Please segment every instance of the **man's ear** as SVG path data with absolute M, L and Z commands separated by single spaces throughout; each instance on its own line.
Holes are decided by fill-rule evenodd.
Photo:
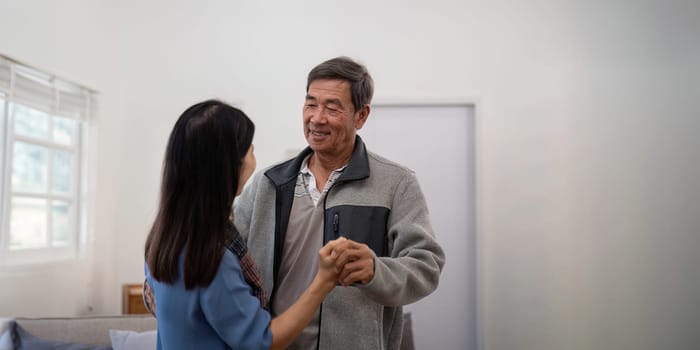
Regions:
M 369 104 L 366 104 L 358 111 L 357 116 L 355 123 L 355 128 L 356 130 L 360 130 L 363 126 L 367 120 L 370 113 L 370 109 L 371 109 Z

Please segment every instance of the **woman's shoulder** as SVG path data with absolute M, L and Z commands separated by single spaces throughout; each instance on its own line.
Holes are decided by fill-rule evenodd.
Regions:
M 219 267 L 212 283 L 218 282 L 219 283 L 223 283 L 227 289 L 234 289 L 246 283 L 243 274 L 239 259 L 233 252 L 228 249 L 224 249 L 224 253 L 220 262 Z
M 215 278 L 220 277 L 218 276 L 225 275 L 233 273 L 231 272 L 241 271 L 241 268 L 239 260 L 233 252 L 228 249 L 224 249 L 224 252 L 221 258 L 217 272 Z

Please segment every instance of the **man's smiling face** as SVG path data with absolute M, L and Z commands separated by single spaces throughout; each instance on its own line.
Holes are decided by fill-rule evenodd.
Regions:
M 354 146 L 356 131 L 361 128 L 365 121 L 355 109 L 352 103 L 350 83 L 344 80 L 326 79 L 314 80 L 309 86 L 303 111 L 304 134 L 310 148 L 316 153 L 327 156 L 340 156 L 351 153 Z

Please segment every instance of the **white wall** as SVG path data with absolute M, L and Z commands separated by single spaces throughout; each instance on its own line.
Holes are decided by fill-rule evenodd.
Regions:
M 690 349 L 700 342 L 695 326 L 700 322 L 700 241 L 700 184 L 697 98 L 700 94 L 699 5 L 696 1 L 468 1 L 304 2 L 211 1 L 199 5 L 188 1 L 130 1 L 118 1 L 0 2 L 0 52 L 71 77 L 100 90 L 97 238 L 93 306 L 98 313 L 119 312 L 119 284 L 141 280 L 142 244 L 156 205 L 160 168 L 166 137 L 179 113 L 190 104 L 207 97 L 220 97 L 240 105 L 257 123 L 256 151 L 261 168 L 280 158 L 286 149 L 302 147 L 300 113 L 306 72 L 321 60 L 344 53 L 366 62 L 376 81 L 376 99 L 476 98 L 477 102 L 478 221 L 480 345 L 484 349 Z M 37 3 L 51 8 L 37 21 L 27 21 Z
M 101 6 L 90 1 L 2 1 L 0 3 L 0 52 L 22 62 L 94 89 L 103 90 L 106 70 L 106 53 L 102 48 L 104 28 L 100 21 Z M 35 316 L 60 316 L 68 314 L 80 314 L 89 312 L 94 301 L 96 288 L 94 274 L 95 255 L 109 255 L 108 251 L 96 251 L 89 249 L 89 253 L 74 261 L 34 266 L 30 268 L 0 267 L 0 315 Z M 112 158 L 111 145 L 100 147 L 97 127 L 92 127 L 89 132 L 92 137 L 88 157 L 98 168 L 101 162 L 96 157 L 98 148 L 102 150 L 101 156 L 103 160 Z M 89 246 L 100 245 L 108 236 L 92 236 Z M 91 188 L 97 187 L 95 173 L 100 170 L 96 168 L 91 171 Z M 104 204 L 110 202 L 109 191 L 100 190 Z M 97 224 L 94 211 L 90 223 L 93 227 Z M 55 302 L 53 295 L 64 296 L 61 302 Z M 109 220 L 109 210 L 101 218 L 103 222 Z M 105 117 L 110 115 L 107 111 L 101 115 Z

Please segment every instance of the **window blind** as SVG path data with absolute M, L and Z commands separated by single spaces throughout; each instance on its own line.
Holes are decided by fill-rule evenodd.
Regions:
M 93 91 L 69 81 L 45 73 L 17 62 L 7 57 L 0 56 L 0 91 L 5 92 L 10 102 L 16 102 L 47 113 L 83 120 L 94 114 Z
M 0 92 L 9 93 L 10 83 L 10 72 L 11 74 L 10 62 L 4 58 L 5 57 L 0 56 Z

